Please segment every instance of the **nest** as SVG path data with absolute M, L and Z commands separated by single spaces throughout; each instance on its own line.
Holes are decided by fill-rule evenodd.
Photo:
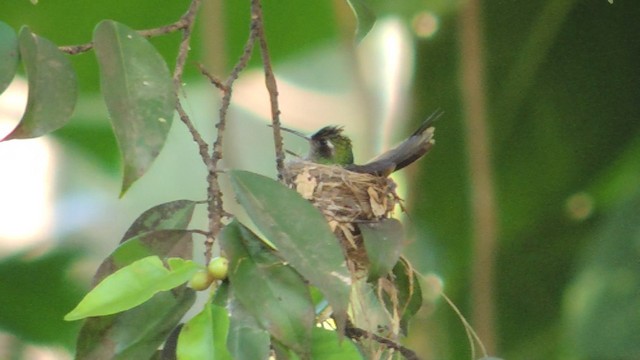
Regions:
M 390 178 L 349 171 L 341 167 L 333 165 L 324 165 L 301 160 L 297 160 L 288 163 L 285 167 L 284 180 L 287 185 L 294 189 L 321 211 L 334 233 L 339 239 L 353 273 L 365 269 L 367 265 L 366 253 L 357 223 L 376 221 L 390 216 L 400 200 L 395 191 L 396 185 Z

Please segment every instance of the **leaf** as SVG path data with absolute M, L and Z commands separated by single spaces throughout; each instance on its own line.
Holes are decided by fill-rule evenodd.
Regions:
M 190 260 L 192 256 L 192 234 L 184 230 L 174 230 L 178 229 L 185 229 L 191 221 L 196 202 L 185 200 L 178 200 L 155 206 L 141 214 L 128 229 L 122 239 L 118 248 L 101 264 L 94 277 L 93 284 L 98 283 L 108 275 L 132 262 L 151 255 L 157 255 L 162 258 L 171 257 L 179 257 Z
M 207 303 L 202 311 L 187 322 L 183 327 L 178 338 L 177 353 L 178 360 L 191 360 L 210 359 L 214 360 L 225 359 L 231 359 L 225 345 L 229 323 L 226 309 L 209 303 Z
M 103 21 L 97 25 L 93 37 L 96 54 L 100 68 L 101 87 L 123 159 L 124 172 L 121 196 L 127 191 L 129 187 L 147 171 L 163 147 L 172 122 L 176 98 L 170 73 L 165 62 L 153 46 L 143 37 L 124 25 L 111 21 Z
M 18 40 L 15 31 L 5 23 L 0 21 L 0 94 L 4 92 L 12 81 L 16 73 L 18 64 Z
M 368 280 L 372 281 L 388 274 L 397 262 L 400 256 L 404 243 L 404 235 L 401 223 L 395 219 L 384 219 L 380 221 L 372 223 L 363 223 L 358 225 L 363 237 L 369 263 L 369 271 Z
M 354 343 L 349 340 L 343 340 L 341 341 L 336 332 L 317 327 L 314 327 L 312 334 L 313 338 L 312 343 L 312 359 L 317 360 L 348 360 L 363 359 Z
M 265 236 L 278 248 L 278 253 L 288 261 L 292 267 L 321 291 L 332 307 L 338 327 L 343 329 L 350 292 L 351 281 L 342 250 L 323 216 L 307 201 L 294 191 L 271 179 L 260 175 L 244 171 L 230 171 L 229 175 L 238 201 L 244 207 L 251 219 Z
M 404 335 L 407 335 L 408 327 L 408 322 L 418 311 L 421 308 L 423 300 L 422 292 L 418 277 L 413 269 L 407 261 L 403 257 L 397 263 L 393 269 L 394 283 L 397 293 L 400 314 L 401 318 L 400 326 Z
M 307 287 L 300 275 L 271 252 L 257 236 L 235 220 L 223 229 L 220 238 L 222 247 L 226 253 L 230 262 L 229 279 L 234 296 L 247 311 L 256 319 L 258 324 L 275 338 L 298 353 L 303 357 L 307 357 L 311 340 L 311 330 L 314 320 L 313 304 Z
M 182 360 L 197 359 L 213 359 L 213 329 L 210 304 L 206 304 L 203 310 L 188 321 L 183 327 L 178 338 L 177 351 L 177 358 Z
M 26 110 L 20 122 L 13 131 L 2 140 L 34 138 L 51 132 L 61 127 L 67 123 L 74 110 L 77 96 L 77 90 L 76 75 L 67 56 L 60 52 L 56 46 L 49 41 L 30 32 L 27 27 L 22 27 L 19 36 L 19 48 L 21 57 L 27 71 L 29 92 Z
M 76 359 L 114 359 L 121 360 L 149 358 L 169 335 L 184 315 L 192 306 L 195 300 L 195 292 L 189 288 L 183 287 L 180 291 L 162 292 L 155 295 L 148 301 L 141 305 L 122 313 L 108 316 L 90 318 L 86 321 L 78 338 L 76 350 Z
M 259 326 L 255 318 L 250 314 L 247 311 L 237 299 L 232 298 L 228 305 L 230 319 L 228 336 L 227 341 L 227 347 L 234 360 L 264 360 L 269 358 L 270 352 L 270 340 L 269 333 Z
M 191 261 L 178 258 L 172 258 L 168 259 L 170 269 L 166 268 L 158 256 L 150 256 L 145 258 L 138 260 L 107 277 L 85 296 L 75 308 L 65 316 L 65 320 L 71 321 L 93 316 L 109 315 L 130 309 L 147 301 L 157 292 L 170 290 L 188 281 L 195 272 L 200 269 L 199 265 Z
M 155 351 L 173 329 L 193 303 L 195 298 L 194 290 L 182 287 L 169 292 L 157 293 L 148 301 L 130 310 L 109 316 L 88 318 L 84 323 L 77 340 L 76 353 L 77 359 L 110 358 L 144 358 Z M 175 257 L 190 259 L 192 255 L 192 234 L 183 230 L 158 230 L 144 233 L 124 241 L 101 265 L 94 278 L 95 285 L 117 270 L 147 256 L 156 255 L 162 258 Z M 173 222 L 177 226 L 191 220 L 183 217 L 182 223 Z M 157 226 L 162 227 L 165 222 L 158 222 Z M 173 217 L 168 217 L 167 221 L 172 222 Z
M 157 255 L 162 258 L 173 257 L 179 257 L 185 259 L 191 259 L 193 251 L 192 234 L 184 230 L 157 230 L 143 233 L 128 239 L 119 245 L 110 256 L 105 259 L 98 269 L 93 280 L 94 285 L 101 281 L 109 275 L 133 262 L 152 255 Z
M 220 359 L 229 360 L 233 359 L 230 354 L 227 348 L 227 341 L 230 324 L 229 314 L 226 308 L 211 303 L 210 308 L 211 306 L 212 327 L 214 352 L 214 359 Z
M 376 16 L 365 0 L 347 0 L 347 2 L 351 8 L 356 18 L 357 23 L 356 34 L 356 42 L 360 42 L 367 34 L 372 28 L 376 20 Z
M 186 200 L 177 200 L 170 202 L 164 203 L 153 207 L 147 210 L 136 219 L 126 232 L 121 241 L 121 243 L 134 236 L 149 231 L 167 229 L 186 229 L 190 222 L 197 202 Z

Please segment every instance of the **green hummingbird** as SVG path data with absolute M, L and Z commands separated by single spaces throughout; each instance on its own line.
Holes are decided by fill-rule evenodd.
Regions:
M 283 128 L 282 129 L 307 139 L 310 144 L 310 150 L 305 159 L 320 164 L 341 166 L 348 170 L 360 173 L 366 173 L 385 177 L 398 170 L 402 169 L 420 158 L 430 150 L 434 143 L 433 137 L 435 128 L 431 124 L 442 115 L 442 111 L 437 111 L 424 121 L 418 129 L 409 137 L 395 147 L 381 154 L 363 165 L 354 164 L 354 159 L 351 139 L 343 134 L 343 127 L 329 126 L 324 127 L 309 137 L 294 130 Z

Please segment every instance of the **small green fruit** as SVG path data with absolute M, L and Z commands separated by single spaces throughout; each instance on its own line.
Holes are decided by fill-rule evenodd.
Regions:
M 196 272 L 189 281 L 188 286 L 195 290 L 198 291 L 206 290 L 210 286 L 214 279 L 209 273 L 210 272 L 203 270 L 199 270 L 201 271 Z
M 229 262 L 227 258 L 221 257 L 216 257 L 209 262 L 208 267 L 208 271 L 210 275 L 216 280 L 223 280 L 227 277 L 228 273 Z

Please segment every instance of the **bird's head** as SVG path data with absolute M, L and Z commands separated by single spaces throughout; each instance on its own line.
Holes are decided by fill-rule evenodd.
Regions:
M 342 134 L 343 130 L 341 127 L 333 126 L 328 126 L 321 129 L 310 137 L 310 145 L 309 160 L 321 164 L 349 165 L 354 163 L 351 140 L 346 136 Z

